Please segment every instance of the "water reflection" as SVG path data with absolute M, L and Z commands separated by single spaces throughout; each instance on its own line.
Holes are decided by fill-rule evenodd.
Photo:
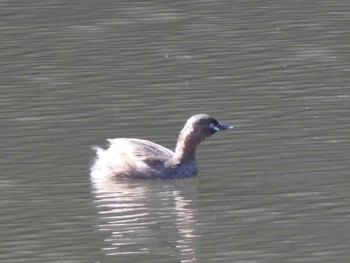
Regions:
M 105 237 L 103 250 L 106 255 L 127 255 L 152 254 L 152 256 L 159 254 L 165 254 L 170 255 L 169 261 L 176 259 L 182 262 L 196 262 L 195 251 L 193 243 L 196 237 L 195 200 L 197 190 L 196 189 L 197 181 L 195 177 L 188 179 L 167 181 L 163 180 L 92 180 L 95 200 L 99 215 L 98 222 L 98 229 L 106 233 Z

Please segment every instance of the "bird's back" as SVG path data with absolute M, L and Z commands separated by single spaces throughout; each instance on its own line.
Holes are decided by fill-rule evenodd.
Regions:
M 160 145 L 147 140 L 122 138 L 116 139 L 109 139 L 110 147 L 106 150 L 99 148 L 95 148 L 97 151 L 97 158 L 93 167 L 92 168 L 92 173 L 95 177 L 118 176 L 138 177 L 143 178 L 162 177 L 168 168 L 167 165 L 174 156 L 174 152 Z

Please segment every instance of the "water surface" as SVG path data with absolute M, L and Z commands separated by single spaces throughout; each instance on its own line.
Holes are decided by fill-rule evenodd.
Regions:
M 0 5 L 1 121 L 0 229 L 1 233 L 0 258 L 3 262 L 274 262 L 350 262 L 350 201 L 349 156 L 350 152 L 349 53 L 350 30 L 348 21 L 350 5 L 347 1 L 280 2 L 272 1 L 193 1 L 166 3 L 155 1 L 88 1 L 30 1 L 2 1 Z M 168 181 L 117 181 L 100 183 L 90 182 L 89 167 L 94 157 L 91 145 L 105 145 L 105 138 L 130 137 L 149 139 L 173 149 L 179 132 L 188 116 L 203 112 L 236 126 L 233 130 L 217 134 L 198 148 L 199 176 L 192 179 Z

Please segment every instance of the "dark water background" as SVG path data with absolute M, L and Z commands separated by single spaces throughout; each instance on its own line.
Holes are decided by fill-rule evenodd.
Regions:
M 131 1 L 11 1 L 0 1 L 0 101 L 1 113 L 0 168 L 0 262 L 246 262 L 350 262 L 350 133 L 350 1 Z M 105 145 L 105 138 L 130 137 L 149 139 L 173 149 L 179 131 L 188 117 L 199 112 L 210 113 L 218 119 L 235 125 L 235 129 L 216 135 L 199 147 L 198 158 L 200 173 L 196 179 L 168 181 L 124 181 L 113 184 L 91 184 L 89 176 L 89 166 L 93 157 L 91 144 Z

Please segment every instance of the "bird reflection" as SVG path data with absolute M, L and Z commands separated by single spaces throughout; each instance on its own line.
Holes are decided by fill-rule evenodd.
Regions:
M 98 209 L 98 229 L 104 233 L 105 237 L 103 250 L 105 255 L 125 255 L 137 257 L 137 255 L 141 255 L 144 260 L 144 255 L 166 255 L 174 258 L 174 260 L 181 262 L 197 262 L 194 249 L 194 242 L 196 238 L 195 202 L 197 181 L 195 177 L 188 179 L 163 181 L 165 180 L 128 180 L 122 179 L 114 180 L 92 181 L 95 202 Z

